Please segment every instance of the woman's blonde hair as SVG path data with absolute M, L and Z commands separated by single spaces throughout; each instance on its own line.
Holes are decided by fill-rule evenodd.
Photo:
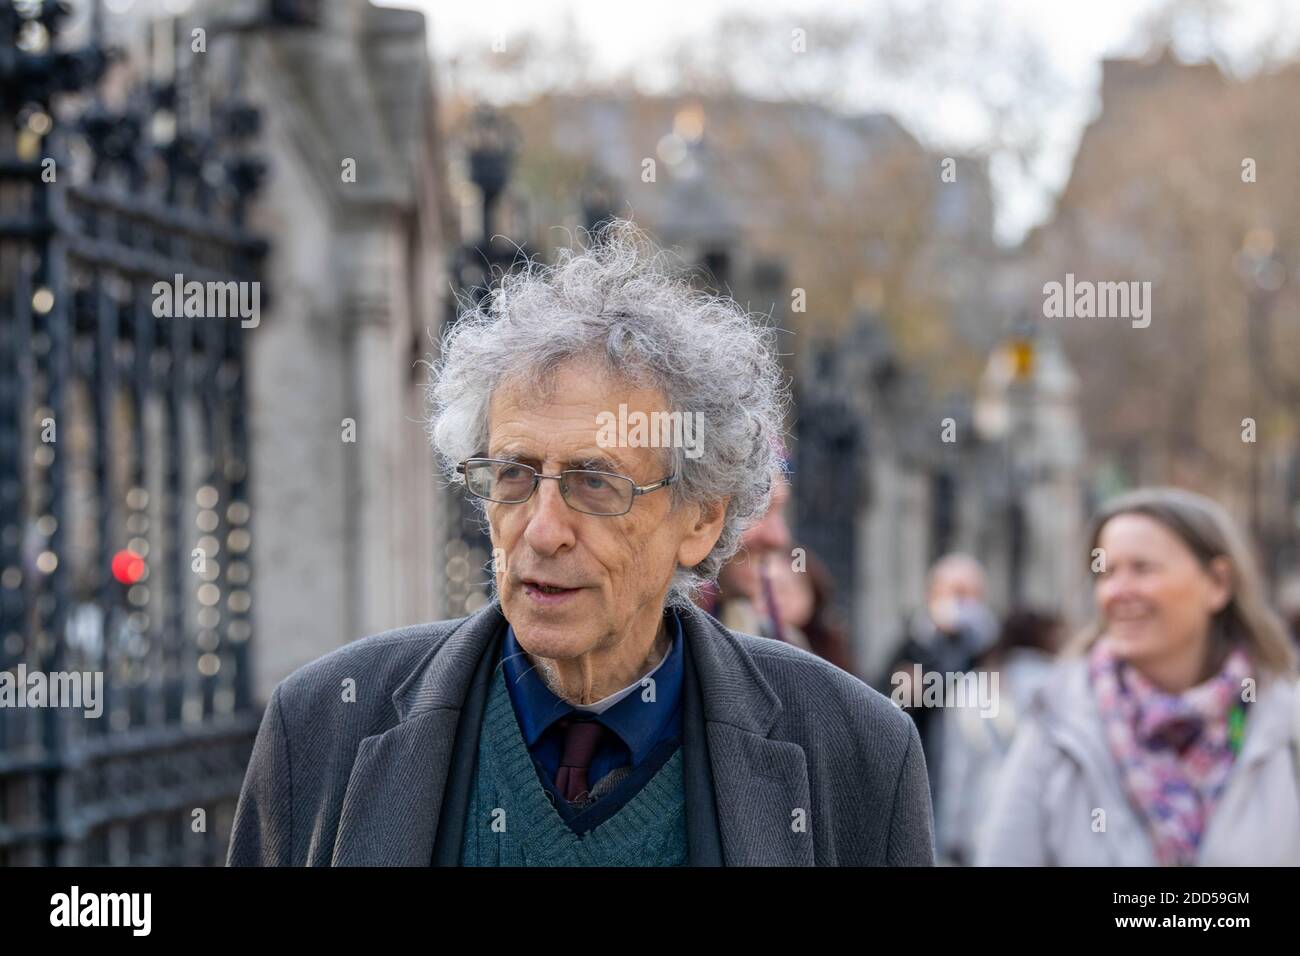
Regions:
M 1261 577 L 1247 540 L 1226 510 L 1213 500 L 1193 492 L 1174 488 L 1146 488 L 1120 495 L 1106 502 L 1093 520 L 1088 554 L 1095 553 L 1104 526 L 1112 519 L 1123 514 L 1138 514 L 1156 521 L 1179 537 L 1205 568 L 1216 558 L 1223 557 L 1229 565 L 1231 596 L 1225 607 L 1215 614 L 1211 623 L 1211 654 L 1226 652 L 1229 642 L 1241 641 L 1254 663 L 1265 675 L 1295 675 L 1296 653 L 1282 620 L 1268 605 Z M 1083 654 L 1105 630 L 1101 617 L 1074 637 L 1064 651 L 1068 654 Z

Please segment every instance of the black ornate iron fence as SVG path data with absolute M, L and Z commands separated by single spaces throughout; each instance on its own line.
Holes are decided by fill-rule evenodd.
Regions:
M 209 97 L 208 60 L 173 23 L 155 35 L 147 77 L 132 79 L 131 64 L 106 49 L 98 3 L 88 14 L 77 49 L 66 48 L 64 3 L 0 1 L 0 864 L 220 864 L 258 717 L 250 697 L 251 593 L 248 409 L 244 375 L 249 316 L 216 317 L 211 307 L 241 294 L 257 303 L 259 265 L 267 246 L 244 227 L 244 211 L 262 170 L 246 150 L 259 117 L 237 94 L 238 64 L 229 58 L 224 101 Z M 194 281 L 208 292 L 202 303 L 187 293 Z

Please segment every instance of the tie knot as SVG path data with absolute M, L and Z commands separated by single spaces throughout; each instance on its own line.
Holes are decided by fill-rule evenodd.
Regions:
M 563 742 L 561 764 L 567 766 L 588 768 L 606 732 L 605 728 L 599 721 L 591 719 L 579 719 L 571 716 L 562 719 L 563 733 Z

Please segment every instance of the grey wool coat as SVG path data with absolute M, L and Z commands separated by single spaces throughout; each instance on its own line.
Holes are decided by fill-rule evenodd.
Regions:
M 495 601 L 468 618 L 396 629 L 351 643 L 297 670 L 274 689 L 263 717 L 237 807 L 227 865 L 456 865 L 486 692 L 507 623 Z M 914 723 L 879 692 L 813 655 L 783 643 L 730 631 L 702 611 L 681 610 L 684 637 L 683 748 L 689 864 L 695 865 L 930 865 L 933 861 L 932 819 L 924 758 Z M 355 702 L 344 702 L 345 680 L 355 681 Z

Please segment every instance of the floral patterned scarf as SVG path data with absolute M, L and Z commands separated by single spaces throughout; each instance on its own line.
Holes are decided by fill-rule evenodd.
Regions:
M 1233 647 L 1218 674 L 1180 694 L 1166 694 L 1139 673 L 1136 668 L 1115 658 L 1109 639 L 1103 635 L 1093 646 L 1089 656 L 1089 671 L 1092 688 L 1101 714 L 1110 751 L 1120 767 L 1122 780 L 1131 800 L 1145 818 L 1160 865 L 1192 865 L 1210 815 L 1223 790 L 1235 756 L 1230 727 L 1232 711 L 1242 701 L 1242 682 L 1252 674 L 1249 658 L 1240 644 Z

